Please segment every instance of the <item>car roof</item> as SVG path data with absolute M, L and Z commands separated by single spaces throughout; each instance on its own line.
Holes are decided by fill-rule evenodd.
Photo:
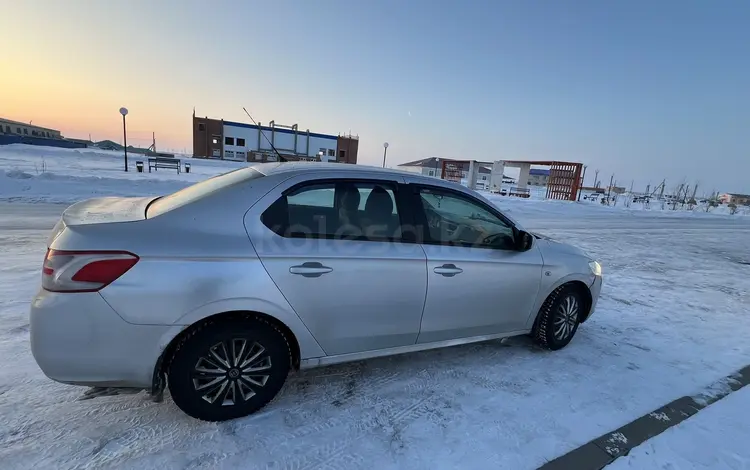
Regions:
M 357 164 L 332 163 L 324 162 L 276 162 L 274 163 L 264 163 L 253 165 L 253 168 L 266 175 L 286 173 L 302 173 L 312 171 L 346 171 L 365 172 L 369 173 L 376 172 L 382 174 L 388 174 L 402 176 L 414 176 L 419 174 L 402 170 Z
M 346 177 L 351 177 L 351 172 L 362 173 L 362 177 L 374 174 L 406 177 L 413 181 L 434 186 L 440 186 L 454 189 L 476 195 L 475 192 L 456 182 L 422 174 L 398 169 L 387 168 L 358 164 L 331 163 L 325 162 L 271 162 L 252 165 L 255 170 L 267 176 L 274 175 L 288 175 L 325 172 L 327 173 L 346 172 Z

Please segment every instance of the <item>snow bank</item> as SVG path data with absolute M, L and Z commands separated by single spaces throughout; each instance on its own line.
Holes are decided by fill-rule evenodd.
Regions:
M 129 155 L 129 172 L 123 172 L 124 159 L 121 152 L 112 152 L 93 149 L 67 149 L 21 145 L 0 146 L 0 201 L 35 203 L 71 203 L 91 197 L 108 196 L 145 196 L 167 194 L 209 177 L 245 166 L 241 163 L 203 160 L 180 156 L 182 160 L 191 163 L 190 173 L 163 169 L 149 173 L 146 166 L 144 173 L 137 173 L 135 161 L 147 161 L 142 155 Z
M 60 203 L 71 204 L 77 201 L 93 197 L 112 196 L 143 196 L 168 194 L 193 183 L 186 182 L 163 180 L 148 180 L 138 181 L 90 176 L 81 177 L 61 175 L 48 172 L 36 175 L 17 170 L 6 171 L 0 170 L 0 201 L 9 202 L 44 203 Z
M 671 429 L 633 449 L 628 456 L 622 457 L 606 468 L 610 470 L 627 469 L 678 469 L 682 470 L 715 469 L 747 469 L 750 462 L 750 449 L 747 444 L 750 436 L 750 386 L 728 396 Z

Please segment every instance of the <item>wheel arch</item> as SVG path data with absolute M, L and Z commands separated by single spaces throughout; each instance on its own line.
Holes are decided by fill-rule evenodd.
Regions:
M 590 315 L 593 299 L 591 292 L 588 286 L 583 282 L 579 280 L 574 280 L 561 285 L 565 287 L 569 286 L 571 288 L 576 290 L 582 297 L 584 303 L 583 307 L 583 311 L 584 315 L 580 319 L 580 323 L 585 322 Z
M 580 323 L 585 322 L 590 315 L 593 304 L 593 298 L 592 293 L 586 281 L 590 281 L 582 276 L 573 275 L 565 277 L 550 285 L 544 291 L 544 295 L 539 295 L 533 309 L 530 313 L 527 328 L 531 331 L 539 315 L 540 310 L 548 298 L 556 292 L 561 287 L 566 286 L 570 286 L 576 289 L 582 296 L 585 303 L 584 308 L 585 313 Z
M 271 325 L 284 335 L 289 345 L 291 352 L 291 369 L 299 370 L 302 354 L 300 343 L 292 329 L 279 319 L 271 315 L 262 312 L 249 310 L 232 310 L 217 313 L 204 317 L 182 329 L 166 344 L 154 367 L 152 382 L 151 394 L 155 395 L 163 390 L 165 383 L 164 378 L 169 367 L 171 360 L 181 343 L 189 337 L 209 324 L 224 322 L 242 322 L 251 319 L 258 319 Z

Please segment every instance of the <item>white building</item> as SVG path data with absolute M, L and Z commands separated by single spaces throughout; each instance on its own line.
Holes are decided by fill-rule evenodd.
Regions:
M 61 133 L 59 130 L 47 128 L 26 123 L 0 118 L 0 134 L 19 136 L 44 138 L 53 139 L 62 139 Z
M 193 114 L 193 156 L 201 158 L 212 158 L 242 161 L 277 161 L 280 155 L 282 160 L 307 160 L 348 163 L 356 163 L 359 139 L 357 136 L 324 134 L 312 132 L 308 129 L 300 131 L 298 125 L 286 126 L 271 121 L 267 126 L 227 121 L 223 120 L 197 117 Z

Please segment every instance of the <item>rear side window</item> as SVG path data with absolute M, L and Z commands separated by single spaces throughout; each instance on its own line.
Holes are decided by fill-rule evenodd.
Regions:
M 233 185 L 243 183 L 253 179 L 263 177 L 264 175 L 252 167 L 247 167 L 219 175 L 205 180 L 190 186 L 167 196 L 162 197 L 152 202 L 148 207 L 146 217 L 152 218 L 187 204 L 201 199 L 215 192 Z
M 384 182 L 343 181 L 337 182 L 313 183 L 298 187 L 283 195 L 262 214 L 261 221 L 270 229 L 280 236 L 287 238 L 311 238 L 344 239 L 370 241 L 399 241 L 401 237 L 401 223 L 395 195 L 395 185 Z
M 293 207 L 307 207 L 321 209 L 317 212 L 324 213 L 326 209 L 334 209 L 334 203 L 335 189 L 334 185 L 323 184 L 325 185 L 318 185 L 310 186 L 294 192 L 287 196 L 287 203 Z

